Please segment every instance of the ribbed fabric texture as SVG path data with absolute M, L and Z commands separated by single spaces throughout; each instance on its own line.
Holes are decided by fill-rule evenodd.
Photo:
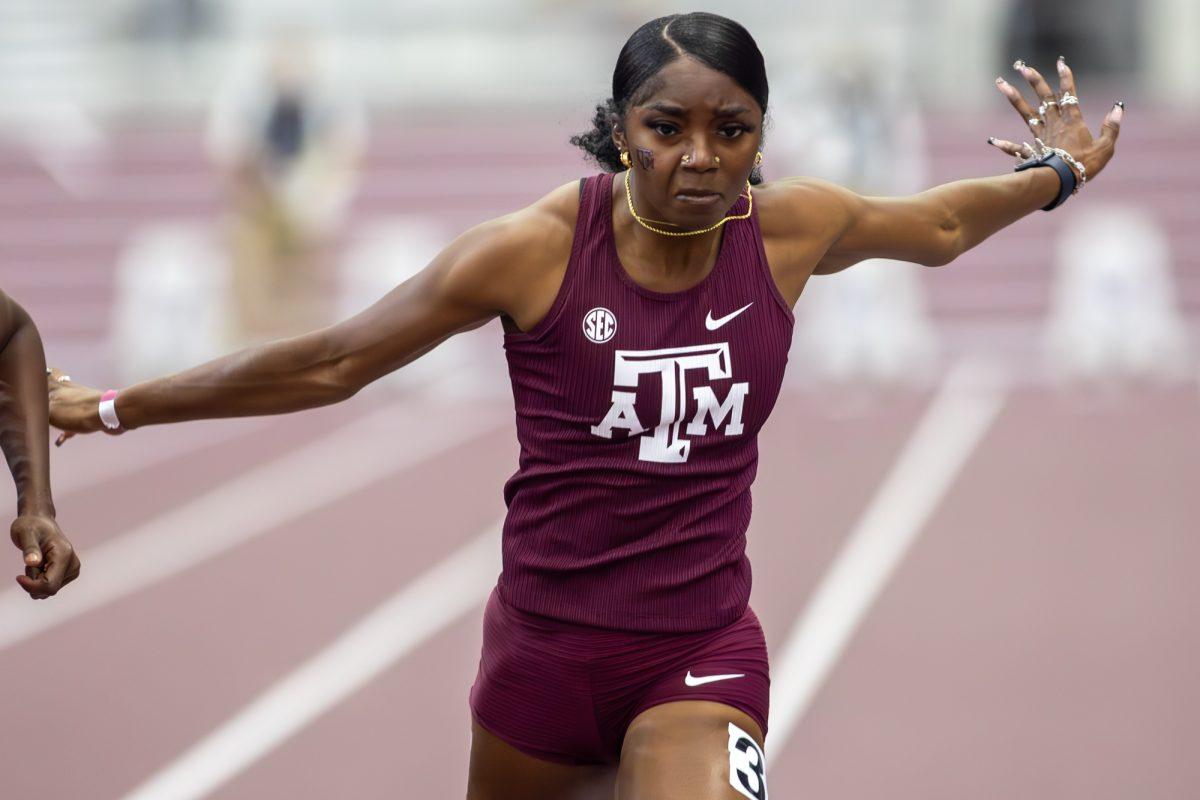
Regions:
M 483 646 L 478 673 L 469 696 L 474 720 L 505 742 L 535 758 L 569 764 L 617 764 L 629 724 L 643 711 L 666 702 L 708 700 L 741 709 L 767 731 L 770 685 L 765 639 L 757 617 L 749 607 L 733 624 L 716 630 L 676 634 L 615 631 L 563 623 L 512 609 L 494 591 L 487 605 L 483 629 Z M 695 676 L 736 675 L 740 677 L 689 686 L 684 679 L 689 673 Z
M 778 397 L 794 321 L 767 268 L 757 216 L 725 224 L 720 252 L 708 277 L 681 293 L 656 293 L 634 283 L 618 260 L 611 221 L 612 173 L 585 180 L 572 251 L 561 289 L 549 313 L 533 330 L 505 335 L 521 451 L 518 471 L 507 483 L 500 594 L 511 607 L 558 620 L 627 631 L 688 632 L 729 625 L 746 611 L 752 574 L 745 552 L 745 534 L 751 514 L 751 487 L 757 467 L 757 435 Z M 729 213 L 745 213 L 744 198 Z

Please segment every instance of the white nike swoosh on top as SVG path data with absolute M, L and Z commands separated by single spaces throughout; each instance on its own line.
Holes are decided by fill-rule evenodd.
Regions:
M 725 316 L 718 319 L 713 319 L 711 310 L 709 311 L 705 321 L 706 327 L 709 331 L 715 330 L 727 323 L 753 305 L 753 301 L 739 309 Z
M 734 674 L 716 675 L 700 677 L 694 677 L 689 670 L 685 678 L 685 684 L 690 687 L 695 687 L 718 681 L 744 677 L 744 674 Z

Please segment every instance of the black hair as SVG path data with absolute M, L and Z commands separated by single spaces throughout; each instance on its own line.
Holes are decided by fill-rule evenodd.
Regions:
M 618 172 L 624 168 L 619 159 L 619 151 L 612 139 L 614 124 L 623 121 L 627 110 L 662 88 L 662 81 L 656 77 L 663 68 L 681 57 L 690 57 L 730 77 L 759 103 L 765 122 L 768 98 L 768 84 L 763 57 L 755 41 L 741 24 L 724 17 L 704 11 L 660 17 L 644 24 L 633 33 L 622 48 L 613 73 L 611 97 L 596 106 L 591 129 L 570 139 L 570 143 L 584 150 L 587 156 L 605 171 Z M 756 185 L 763 179 L 756 167 L 749 178 Z

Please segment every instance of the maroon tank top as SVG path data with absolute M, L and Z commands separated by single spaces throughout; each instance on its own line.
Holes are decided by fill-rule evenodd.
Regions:
M 714 628 L 733 623 L 746 610 L 751 586 L 751 569 L 745 553 L 745 534 L 751 515 L 751 487 L 757 468 L 757 435 L 778 397 L 794 320 L 767 267 L 757 215 L 725 224 L 716 265 L 699 284 L 678 293 L 653 292 L 635 283 L 618 260 L 612 225 L 612 173 L 584 180 L 572 249 L 562 285 L 549 313 L 531 331 L 506 333 L 505 346 L 513 389 L 520 451 L 519 470 L 504 486 L 508 509 L 503 534 L 503 570 L 498 587 L 504 602 L 521 610 L 569 622 L 634 631 L 681 632 Z M 742 197 L 729 213 L 745 213 L 747 201 Z

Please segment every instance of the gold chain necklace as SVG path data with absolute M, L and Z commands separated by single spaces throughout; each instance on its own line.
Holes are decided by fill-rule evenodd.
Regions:
M 627 170 L 624 179 L 627 201 L 629 210 L 634 219 L 643 227 L 653 232 L 666 236 L 680 237 L 702 235 L 717 229 L 728 221 L 745 219 L 751 216 L 753 207 L 753 200 L 750 181 L 746 182 L 746 192 L 745 196 L 748 200 L 749 204 L 747 211 L 740 215 L 726 216 L 711 226 L 700 230 L 679 232 L 662 230 L 651 225 L 643 218 L 638 215 L 634 209 L 630 184 L 630 174 L 631 170 Z

